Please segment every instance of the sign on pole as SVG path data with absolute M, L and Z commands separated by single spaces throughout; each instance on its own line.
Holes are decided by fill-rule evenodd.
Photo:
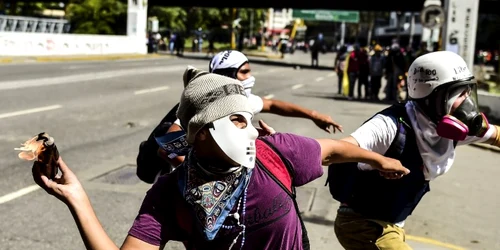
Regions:
M 323 21 L 335 22 L 358 23 L 359 21 L 359 11 L 341 11 L 321 10 L 317 10 L 293 9 L 292 14 L 292 18 L 299 18 L 304 20 Z
M 424 27 L 431 29 L 439 28 L 443 25 L 446 20 L 445 19 L 445 15 L 444 10 L 441 6 L 437 5 L 431 5 L 424 7 L 424 8 L 421 12 L 421 22 Z
M 443 32 L 442 46 L 444 50 L 456 52 L 458 54 L 466 61 L 470 70 L 472 70 L 475 53 L 475 47 L 477 26 L 479 6 L 479 0 L 445 0 L 445 8 L 447 11 L 446 15 L 447 19 Z

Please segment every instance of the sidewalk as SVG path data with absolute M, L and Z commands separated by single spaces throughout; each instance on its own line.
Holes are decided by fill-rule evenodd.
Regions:
M 141 59 L 156 58 L 161 57 L 167 55 L 151 54 L 112 54 L 108 55 L 69 55 L 39 56 L 0 56 L 0 64 L 17 63 L 22 63 L 45 62 L 55 62 L 78 61 L 105 61 L 116 60 L 137 59 Z
M 138 59 L 143 59 L 163 57 L 176 57 L 176 54 L 171 54 L 166 51 L 160 51 L 156 54 L 121 54 L 99 55 L 62 55 L 30 56 L 0 56 L 0 64 L 19 63 L 48 62 L 82 61 L 106 61 L 115 60 Z M 248 56 L 251 61 L 257 63 L 273 63 L 282 65 L 297 66 L 297 65 L 307 67 L 310 59 L 305 60 L 302 56 L 298 57 L 293 55 L 287 54 L 282 59 L 281 54 L 270 51 L 263 52 L 254 50 L 250 51 L 243 51 L 244 54 Z M 181 57 L 184 57 L 200 59 L 207 59 L 212 58 L 205 52 L 195 52 L 185 51 Z M 323 65 L 324 60 L 320 60 L 320 67 L 333 67 L 333 59 L 329 60 L 333 53 L 330 53 L 322 56 L 329 58 L 327 61 L 331 61 L 331 65 Z M 300 54 L 304 52 L 299 51 L 295 52 Z M 306 58 L 309 54 L 305 54 Z
M 259 64 L 267 64 L 281 66 L 296 67 L 311 68 L 311 61 L 310 54 L 299 51 L 295 52 L 293 55 L 289 54 L 285 54 L 284 58 L 281 57 L 281 55 L 270 51 L 266 52 L 250 51 L 242 51 L 249 59 L 250 63 Z M 321 54 L 319 58 L 319 67 L 314 69 L 324 70 L 328 70 L 333 71 L 334 64 L 336 53 L 328 53 L 324 54 Z M 210 56 L 205 52 L 195 52 L 185 51 L 182 57 L 192 59 L 204 59 L 208 60 L 213 57 L 210 54 Z M 160 52 L 160 54 L 166 54 L 171 55 L 167 52 Z M 173 56 L 177 56 L 174 53 Z
M 75 55 L 31 56 L 0 56 L 0 64 L 19 63 L 48 62 L 55 62 L 78 61 L 108 61 L 115 60 L 138 59 L 144 59 L 164 57 L 174 57 L 177 55 L 173 54 L 173 55 L 168 52 L 161 51 L 157 54 L 121 54 L 99 55 Z M 276 60 L 276 62 L 281 61 L 281 55 L 269 52 L 249 51 L 248 52 L 244 52 L 246 55 L 254 59 L 269 59 Z M 202 53 L 190 52 L 184 52 L 184 56 L 200 58 L 209 58 L 206 53 Z
M 270 59 L 278 61 L 282 61 L 281 54 L 278 54 L 268 51 L 265 52 L 254 50 L 249 51 L 245 50 L 241 53 L 244 53 L 247 57 L 255 59 Z M 208 52 L 204 51 L 200 52 L 184 51 L 182 56 L 178 56 L 181 57 L 185 57 L 192 58 L 190 57 L 201 58 L 210 58 L 213 56 L 206 53 Z M 162 55 L 166 55 L 177 56 L 176 53 L 171 54 L 170 52 L 166 51 L 159 51 L 158 54 Z M 221 51 L 217 51 L 214 53 L 218 53 Z

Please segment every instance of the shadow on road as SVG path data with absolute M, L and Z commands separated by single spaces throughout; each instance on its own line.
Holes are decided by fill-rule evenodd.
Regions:
M 308 92 L 300 93 L 295 93 L 292 95 L 296 96 L 311 97 L 327 99 L 331 99 L 340 101 L 353 102 L 365 103 L 383 105 L 385 106 L 397 103 L 396 101 L 392 101 L 378 100 L 380 101 L 373 100 L 359 99 L 353 98 L 355 99 L 350 100 L 346 97 L 342 95 L 330 93 L 321 92 L 307 91 Z
M 312 215 L 302 215 L 303 221 L 312 223 L 322 225 L 329 226 L 333 226 L 335 222 L 330 220 L 328 220 L 320 216 Z
M 253 56 L 249 56 L 249 59 L 252 64 L 267 65 L 271 66 L 284 67 L 290 67 L 294 68 L 299 67 L 302 69 L 311 69 L 327 71 L 333 71 L 333 67 L 321 66 L 313 67 L 309 64 L 305 63 L 301 63 L 286 61 L 286 59 L 268 59 L 263 57 Z M 177 55 L 177 57 L 182 58 L 197 60 L 201 60 L 209 62 L 212 57 L 211 56 L 197 55 L 189 55 L 185 54 L 183 55 Z

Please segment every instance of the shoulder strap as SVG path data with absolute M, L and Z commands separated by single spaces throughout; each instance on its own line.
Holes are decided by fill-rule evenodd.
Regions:
M 411 130 L 411 126 L 406 122 L 408 121 L 406 111 L 404 104 L 396 104 L 378 113 L 385 115 L 390 116 L 396 119 L 397 132 L 396 135 L 387 151 L 386 150 L 385 156 L 393 158 L 398 158 L 402 153 L 404 149 L 406 143 L 407 133 L 408 130 Z
M 303 250 L 310 250 L 310 242 L 308 237 L 308 233 L 299 210 L 298 203 L 297 205 L 295 188 L 293 185 L 293 180 L 295 173 L 290 163 L 280 152 L 276 147 L 266 140 L 262 138 L 256 139 L 257 159 L 257 166 L 264 170 L 293 200 L 294 206 L 300 222 L 302 231 L 302 242 Z
M 177 118 L 177 111 L 180 104 L 181 103 L 177 103 L 167 114 L 162 121 L 163 122 L 169 121 L 172 122 L 176 120 Z
M 294 176 L 294 172 L 288 160 L 284 158 L 278 150 L 273 145 L 263 138 L 256 139 L 257 161 L 257 166 L 262 168 L 265 172 L 293 198 L 295 198 L 295 191 L 292 182 Z

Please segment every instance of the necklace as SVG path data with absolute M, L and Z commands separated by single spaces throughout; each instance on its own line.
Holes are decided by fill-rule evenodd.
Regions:
M 227 215 L 229 216 L 227 217 L 232 217 L 237 221 L 236 225 L 226 226 L 228 225 L 222 225 L 222 228 L 230 230 L 235 228 L 237 227 L 241 227 L 242 231 L 238 234 L 231 244 L 229 248 L 229 250 L 231 250 L 233 247 L 237 242 L 240 236 L 242 236 L 241 246 L 240 249 L 242 249 L 244 245 L 245 241 L 245 236 L 246 226 L 240 220 L 240 214 L 238 213 L 241 205 L 243 202 L 242 211 L 242 220 L 245 216 L 246 212 L 246 206 L 247 190 L 248 184 L 245 188 L 243 195 L 239 200 L 238 203 L 235 213 Z

